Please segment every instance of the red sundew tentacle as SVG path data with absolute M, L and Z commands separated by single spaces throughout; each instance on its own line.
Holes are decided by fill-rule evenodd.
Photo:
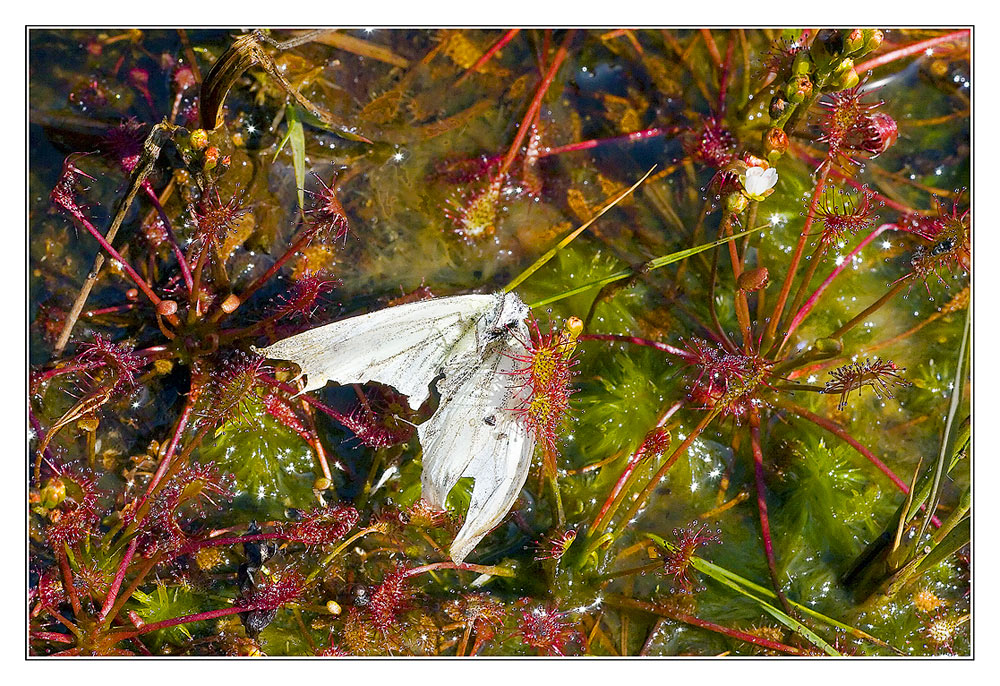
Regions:
M 130 278 L 155 306 L 159 306 L 161 301 L 146 281 L 120 254 L 93 225 L 84 214 L 73 197 L 72 182 L 75 174 L 82 173 L 72 165 L 72 160 L 68 160 L 64 166 L 63 177 L 52 192 L 52 200 L 59 206 L 65 210 L 96 239 L 103 249 L 117 262 Z M 175 315 L 168 315 L 166 319 L 176 326 L 180 323 Z
M 809 314 L 822 294 L 837 276 L 852 263 L 854 256 L 884 232 L 888 230 L 901 230 L 897 224 L 887 223 L 881 225 L 870 234 L 853 250 L 846 256 L 844 260 L 813 293 L 793 318 L 786 332 L 779 348 L 784 346 L 793 332 Z

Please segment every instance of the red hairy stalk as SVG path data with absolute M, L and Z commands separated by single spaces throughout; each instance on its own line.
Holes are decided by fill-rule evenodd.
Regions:
M 909 494 L 909 486 L 867 448 L 851 436 L 845 429 L 835 422 L 815 414 L 801 407 L 783 400 L 777 401 L 778 406 L 817 425 L 838 437 L 853 448 L 867 459 L 894 483 L 903 494 Z
M 193 278 L 190 267 L 184 254 L 179 245 L 168 217 L 160 202 L 159 198 L 147 179 L 143 184 L 143 189 L 149 198 L 161 221 L 168 241 L 178 263 L 185 285 L 190 293 L 193 288 Z
M 103 621 L 110 611 L 115 602 L 129 566 L 136 551 L 139 541 L 139 537 L 134 537 L 131 541 L 121 561 L 115 577 L 107 594 L 98 617 L 98 621 Z
M 609 494 L 595 518 L 588 531 L 591 539 L 600 534 L 607 525 L 608 521 L 620 505 L 620 495 L 637 467 L 650 457 L 654 456 L 661 457 L 670 446 L 671 433 L 662 427 L 676 411 L 682 406 L 682 402 L 676 402 L 660 418 L 655 428 L 646 435 L 642 443 L 629 458 L 622 473 Z
M 543 158 L 564 153 L 591 149 L 602 145 L 620 143 L 630 143 L 668 135 L 675 135 L 682 127 L 654 127 L 647 129 L 612 137 L 587 140 L 555 147 L 545 147 L 540 150 L 539 157 Z
M 762 350 L 768 348 L 774 340 L 781 317 L 808 237 L 824 187 L 830 165 L 823 165 L 820 170 L 810 203 L 810 209 L 806 216 L 804 224 L 776 303 L 772 310 L 765 332 L 761 348 Z
M 75 199 L 75 184 L 77 175 L 92 179 L 74 165 L 72 157 L 68 157 L 64 163 L 62 176 L 51 193 L 52 201 L 65 210 L 97 240 L 100 245 L 121 267 L 135 284 L 147 297 L 158 308 L 162 300 L 155 293 L 142 276 L 137 273 L 134 269 L 91 223 L 84 214 Z M 175 326 L 180 323 L 176 315 L 171 314 L 166 317 Z
M 899 59 L 919 54 L 938 45 L 961 40 L 967 40 L 971 34 L 970 30 L 965 29 L 914 43 L 872 58 L 855 66 L 855 71 L 860 74 L 878 68 Z
M 511 146 L 503 160 L 497 173 L 497 178 L 505 176 L 511 165 L 518 154 L 522 143 L 530 129 L 530 125 L 541 106 L 541 102 L 555 77 L 556 73 L 568 54 L 570 44 L 575 34 L 575 30 L 569 29 L 566 34 L 561 45 L 557 51 L 549 68 L 538 88 L 519 127 L 518 131 Z
M 791 616 L 792 610 L 785 596 L 779 579 L 770 528 L 766 498 L 766 490 L 760 434 L 760 421 L 758 409 L 752 408 L 750 414 L 750 427 L 758 510 L 762 536 L 769 572 L 774 590 L 785 612 Z
M 644 507 L 647 501 L 671 467 L 688 449 L 714 418 L 719 414 L 720 410 L 714 409 L 705 413 L 699 423 L 670 455 L 630 505 L 620 524 L 619 529 L 623 528 L 629 524 L 639 510 Z
M 695 357 L 690 351 L 667 344 L 638 337 L 613 334 L 583 334 L 579 336 L 578 340 L 582 341 L 589 340 L 598 340 L 620 342 L 625 342 L 653 348 L 685 360 L 689 362 L 695 362 Z
M 455 82 L 454 86 L 458 86 L 474 73 L 475 73 L 499 51 L 511 41 L 520 31 L 520 29 L 512 29 L 508 31 L 499 39 L 470 67 L 465 71 L 459 79 Z
M 890 230 L 900 230 L 900 226 L 888 223 L 880 226 L 870 234 L 853 250 L 846 256 L 841 264 L 837 266 L 827 278 L 813 293 L 795 315 L 790 323 L 779 348 L 783 347 L 795 330 L 809 314 L 815 306 L 820 297 L 838 275 L 853 263 L 853 258 L 863 249 L 885 231 Z

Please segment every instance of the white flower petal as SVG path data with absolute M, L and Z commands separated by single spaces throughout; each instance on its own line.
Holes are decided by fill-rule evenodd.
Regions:
M 747 169 L 744 179 L 744 187 L 749 195 L 753 197 L 757 197 L 762 195 L 777 184 L 778 176 L 777 172 L 775 168 L 764 169 L 760 167 L 751 167 Z

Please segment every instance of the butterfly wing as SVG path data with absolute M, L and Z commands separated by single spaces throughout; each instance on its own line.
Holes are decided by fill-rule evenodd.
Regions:
M 525 363 L 518 358 L 526 351 L 514 338 L 493 347 L 484 357 L 473 353 L 452 358 L 445 368 L 445 378 L 437 385 L 441 395 L 440 407 L 430 419 L 417 427 L 423 451 L 422 496 L 434 507 L 444 509 L 446 496 L 461 477 L 472 477 L 475 481 L 472 496 L 464 524 L 453 542 L 450 553 L 454 562 L 461 562 L 482 538 L 500 522 L 513 505 L 527 477 L 535 444 L 534 437 L 518 418 L 514 410 L 523 400 L 513 373 Z
M 296 362 L 306 377 L 305 392 L 321 388 L 329 381 L 344 384 L 374 381 L 391 386 L 408 397 L 410 407 L 417 410 L 429 396 L 431 381 L 440 373 L 446 359 L 476 345 L 476 323 L 497 303 L 497 296 L 473 294 L 433 299 L 393 307 L 339 321 L 292 336 L 258 351 L 270 358 Z

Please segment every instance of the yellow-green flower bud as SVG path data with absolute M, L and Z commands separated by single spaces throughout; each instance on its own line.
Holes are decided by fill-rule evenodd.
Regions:
M 192 148 L 196 150 L 200 150 L 207 147 L 209 141 L 208 138 L 208 133 L 203 129 L 196 129 L 190 133 L 190 143 Z
M 813 84 L 809 77 L 805 75 L 800 75 L 790 79 L 786 85 L 785 93 L 789 101 L 793 103 L 800 103 L 812 96 L 813 88 Z
M 45 509 L 50 510 L 61 504 L 66 497 L 66 484 L 58 477 L 52 477 L 40 491 L 40 505 Z
M 793 75 L 807 74 L 812 73 L 814 69 L 814 65 L 808 51 L 799 51 L 795 56 L 793 60 L 791 70 Z
M 884 32 L 880 29 L 867 29 L 862 32 L 866 35 L 865 36 L 863 51 L 866 54 L 871 52 L 879 48 L 884 40 Z
M 860 29 L 853 29 L 845 35 L 844 42 L 845 54 L 854 54 L 863 48 L 865 39 L 864 32 Z

